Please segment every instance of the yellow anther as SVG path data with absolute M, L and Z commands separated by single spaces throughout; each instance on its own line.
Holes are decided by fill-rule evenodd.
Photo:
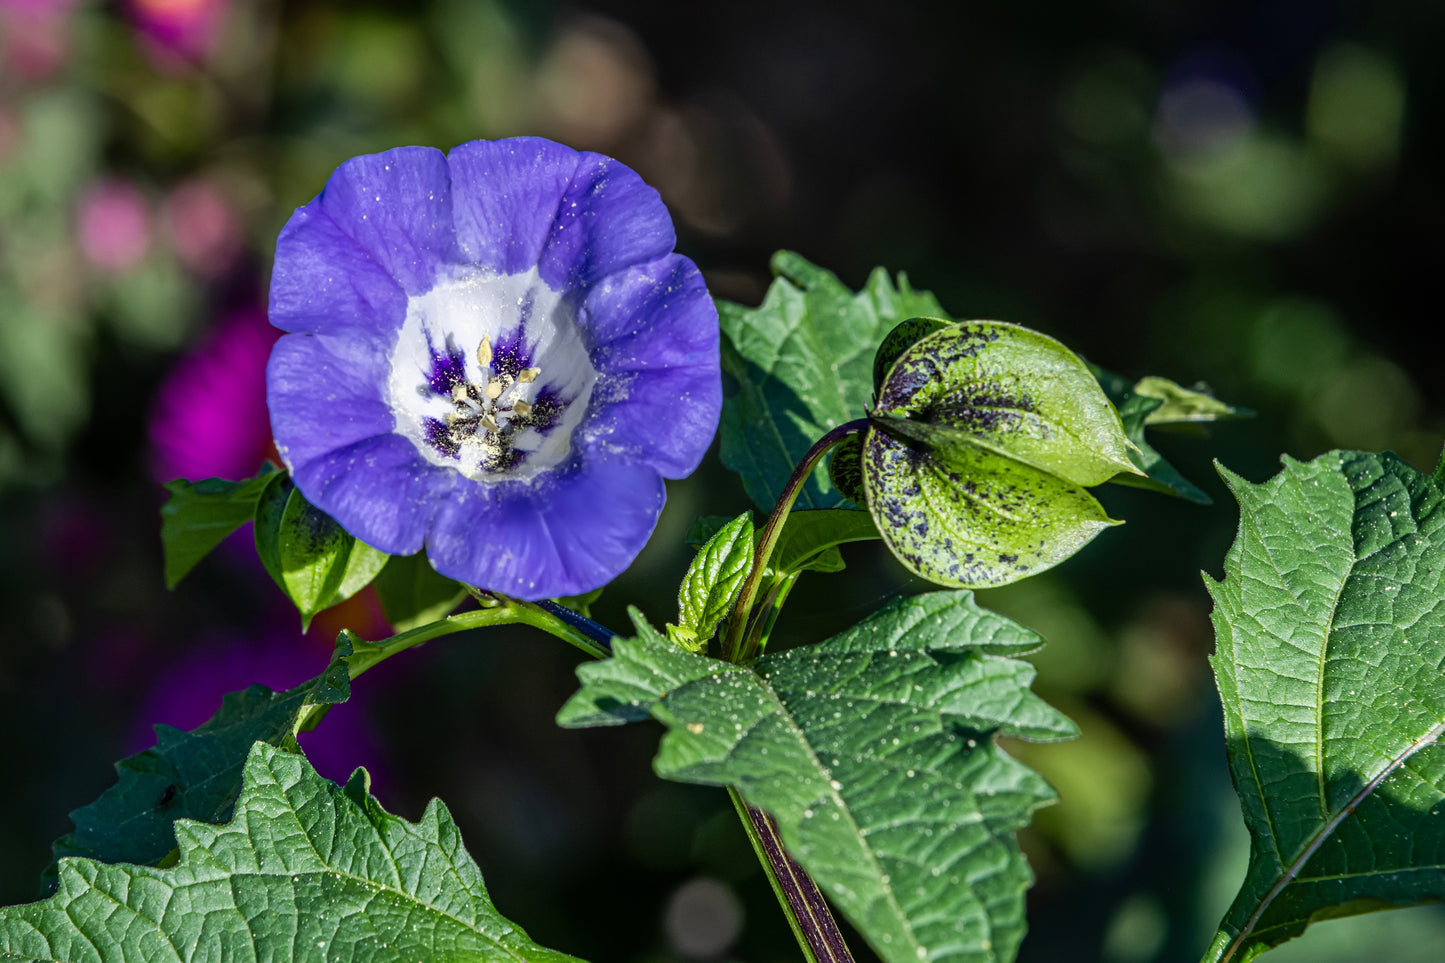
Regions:
M 540 373 L 540 367 L 523 368 L 517 375 L 517 381 L 521 383 L 530 383 L 534 381 Z
M 498 398 L 504 389 L 501 381 L 497 379 L 493 379 L 487 385 L 485 391 L 487 398 L 494 400 Z
M 516 416 L 525 417 L 531 413 L 531 405 L 520 399 L 513 402 L 512 406 L 512 411 Z
M 493 349 L 489 337 L 484 335 L 482 338 L 477 351 L 477 359 L 482 368 L 486 369 L 490 367 L 493 359 Z
M 459 382 L 453 386 L 451 393 L 451 397 L 453 401 L 459 404 L 468 400 L 468 388 L 466 384 Z

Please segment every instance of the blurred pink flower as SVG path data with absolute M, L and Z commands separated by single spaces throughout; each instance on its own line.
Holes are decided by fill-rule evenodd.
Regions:
M 222 192 L 212 183 L 199 179 L 184 183 L 174 188 L 163 201 L 161 215 L 168 237 L 177 257 L 186 267 L 202 277 L 213 279 L 224 274 L 235 261 L 242 247 L 242 231 L 237 218 Z
M 68 58 L 71 45 L 69 18 L 75 0 L 0 0 L 0 69 L 33 80 L 47 79 L 61 68 Z
M 154 476 L 161 481 L 183 478 L 194 480 L 212 477 L 236 479 L 252 476 L 268 456 L 276 461 L 265 395 L 265 368 L 272 346 L 281 333 L 270 326 L 262 309 L 250 307 L 230 315 L 179 360 L 159 389 L 149 425 Z
M 147 51 L 164 66 L 178 66 L 203 59 L 210 51 L 229 4 L 229 0 L 130 0 L 128 7 L 131 19 Z
M 150 249 L 151 237 L 150 215 L 146 199 L 137 187 L 124 180 L 109 178 L 93 183 L 81 197 L 78 208 L 77 233 L 82 252 L 92 265 L 104 271 L 121 274 L 134 269 L 144 260 Z

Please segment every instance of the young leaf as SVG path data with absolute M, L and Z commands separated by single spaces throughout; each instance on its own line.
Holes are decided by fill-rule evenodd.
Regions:
M 166 587 L 171 589 L 230 534 L 252 519 L 257 501 L 276 470 L 268 465 L 257 477 L 243 481 L 231 481 L 215 478 L 194 482 L 179 480 L 164 485 L 171 496 L 161 508 L 162 524 L 161 529 Z
M 867 505 L 889 549 L 914 573 L 941 584 L 972 588 L 1002 584 L 1036 573 L 1072 555 L 1112 521 L 1082 486 L 1099 484 L 1119 472 L 1136 472 L 1118 416 L 1084 363 L 1055 340 L 1018 326 L 994 322 L 965 322 L 944 327 L 908 346 L 888 372 L 865 440 L 862 464 Z
M 899 601 L 849 631 L 821 644 L 764 656 L 746 667 L 693 655 L 670 644 L 637 615 L 638 638 L 614 641 L 614 658 L 579 668 L 582 689 L 560 710 L 559 723 L 576 727 L 620 724 L 653 716 L 668 728 L 654 766 L 665 779 L 735 787 L 749 802 L 773 814 L 790 851 L 888 963 L 1011 960 L 1025 931 L 1023 897 L 1032 875 L 1012 835 L 1054 794 L 1039 776 L 1002 752 L 993 740 L 996 733 L 1043 741 L 1070 738 L 1074 726 L 1029 691 L 1033 667 L 1014 658 L 1039 647 L 1037 635 L 977 606 L 968 592 L 940 592 Z
M 268 485 L 256 506 L 256 538 L 258 552 L 266 569 L 300 611 L 304 629 L 317 613 L 348 598 L 367 586 L 384 567 L 389 556 L 355 539 L 326 514 L 310 504 L 288 479 Z
M 437 573 L 422 551 L 410 556 L 392 556 L 373 581 L 377 594 L 388 620 L 398 633 L 442 619 L 455 609 L 465 597 L 465 590 L 455 581 Z
M 1301 933 L 1313 921 L 1445 898 L 1445 678 L 1445 491 L 1392 454 L 1331 453 L 1303 464 L 1286 457 L 1282 473 L 1258 486 L 1221 470 L 1241 508 L 1240 532 L 1226 559 L 1224 581 L 1208 580 L 1218 647 L 1212 661 L 1223 704 L 1230 768 L 1253 842 L 1246 878 L 1205 959 L 1211 963 L 1240 963 Z
M 1210 497 L 1186 478 L 1146 440 L 1145 426 L 1194 425 L 1211 421 L 1249 418 L 1254 414 L 1248 409 L 1229 405 L 1198 389 L 1186 389 L 1167 379 L 1151 375 L 1133 383 L 1124 377 L 1091 365 L 1090 369 L 1111 401 L 1117 408 L 1127 437 L 1134 447 L 1130 457 L 1143 475 L 1120 474 L 1112 482 L 1173 495 L 1204 506 L 1212 503 Z
M 789 514 L 769 562 L 769 569 L 780 575 L 803 571 L 840 571 L 843 567 L 842 555 L 835 548 L 841 544 L 880 538 L 877 527 L 868 513 L 849 509 L 826 509 L 811 511 L 795 511 Z
M 176 845 L 172 824 L 181 817 L 215 823 L 229 818 L 240 787 L 243 765 L 253 743 L 259 741 L 278 746 L 293 740 L 301 723 L 315 709 L 345 702 L 350 694 L 348 667 L 354 636 L 343 631 L 330 664 L 320 676 L 281 694 L 259 685 L 226 695 L 215 716 L 190 732 L 158 724 L 156 746 L 116 763 L 118 781 L 95 801 L 70 813 L 75 829 L 53 845 L 55 857 L 83 856 L 107 863 L 157 864 Z
M 938 316 L 944 313 L 931 293 L 914 291 L 900 274 L 896 287 L 885 270 L 876 268 L 861 293 L 850 292 L 834 275 L 785 250 L 773 256 L 772 269 L 777 278 L 760 306 L 754 309 L 723 301 L 718 302 L 720 322 L 728 341 L 723 350 L 723 365 L 739 389 L 725 400 L 720 429 L 720 454 L 725 465 L 741 476 L 748 495 L 766 512 L 772 508 L 793 469 L 814 442 L 831 428 L 861 416 L 873 393 L 872 370 L 875 351 L 885 334 L 902 320 L 919 315 Z M 833 508 L 843 504 L 842 496 L 817 472 L 800 493 L 796 506 L 801 509 Z
M 684 632 L 681 638 L 693 640 L 687 647 L 695 650 L 705 646 L 728 611 L 752 563 L 754 551 L 754 530 L 750 513 L 745 512 L 729 522 L 713 535 L 694 558 L 679 589 L 679 628 Z
M 48 900 L 0 909 L 0 959 L 79 961 L 183 958 L 192 961 L 243 959 L 303 961 L 492 960 L 566 961 L 574 958 L 535 945 L 517 926 L 498 914 L 445 806 L 434 800 L 416 824 L 389 814 L 368 794 L 369 777 L 360 769 L 343 788 L 320 778 L 303 757 L 258 742 L 249 754 L 233 820 L 221 826 L 186 819 L 174 823 L 179 862 L 165 869 L 71 858 L 60 863 L 58 889 Z
M 1134 385 L 1132 393 L 1145 397 L 1159 399 L 1161 403 L 1146 419 L 1147 425 L 1160 425 L 1242 419 L 1252 417 L 1254 413 L 1248 409 L 1230 405 L 1218 400 L 1206 390 L 1185 388 L 1168 379 L 1156 376 L 1145 376 Z

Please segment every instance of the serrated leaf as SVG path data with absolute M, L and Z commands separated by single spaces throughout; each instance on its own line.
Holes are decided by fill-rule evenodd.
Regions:
M 171 496 L 161 508 L 162 525 L 161 529 L 166 587 L 171 589 L 228 536 L 253 518 L 257 501 L 276 470 L 268 465 L 256 478 L 242 481 L 231 481 L 215 478 L 194 482 L 179 480 L 164 485 Z
M 691 641 L 688 647 L 711 639 L 718 625 L 726 615 L 753 561 L 754 549 L 754 530 L 750 513 L 743 513 L 730 521 L 715 533 L 695 556 L 680 586 L 678 597 L 680 627 Z
M 1024 328 L 998 322 L 965 322 L 944 327 L 910 345 L 890 368 L 864 441 L 862 464 L 866 504 L 890 550 L 914 573 L 940 584 L 964 587 L 1000 585 L 1034 574 L 1072 555 L 1112 521 L 1083 486 L 1101 483 L 1120 471 L 1135 471 L 1118 416 L 1084 363 L 1055 340 Z
M 213 718 L 188 732 L 158 724 L 156 746 L 116 763 L 117 781 L 94 802 L 70 813 L 75 829 L 52 846 L 56 858 L 72 856 L 90 857 L 105 863 L 156 864 L 176 845 L 172 824 L 181 817 L 215 823 L 229 818 L 241 785 L 243 765 L 253 743 L 259 741 L 278 746 L 294 740 L 299 724 L 316 709 L 345 702 L 350 696 L 348 661 L 353 651 L 354 636 L 343 631 L 328 668 L 316 678 L 280 694 L 260 684 L 226 695 Z
M 392 556 L 373 580 L 377 595 L 388 620 L 398 633 L 439 620 L 452 612 L 466 596 L 465 590 L 455 581 L 437 573 L 422 551 L 410 556 Z
M 849 631 L 820 644 L 768 655 L 745 667 L 690 654 L 670 644 L 637 615 L 638 638 L 615 641 L 613 658 L 579 668 L 582 689 L 562 708 L 558 721 L 565 726 L 616 725 L 652 716 L 668 727 L 654 767 L 666 779 L 736 787 L 747 800 L 773 814 L 790 851 L 888 963 L 1011 961 L 1025 930 L 1023 896 L 1032 876 L 1012 834 L 1054 795 L 1041 778 L 997 748 L 996 733 L 1049 741 L 1073 736 L 1073 725 L 1029 691 L 1034 668 L 1014 658 L 1039 647 L 1037 635 L 976 605 L 968 592 L 940 592 L 898 601 Z
M 1215 603 L 1216 654 L 1211 658 L 1222 698 L 1230 768 L 1253 842 L 1246 879 L 1205 958 L 1212 963 L 1245 961 L 1302 932 L 1311 921 L 1445 898 L 1445 715 L 1445 505 L 1441 487 L 1391 454 L 1333 452 L 1305 464 L 1286 458 L 1281 474 L 1256 486 L 1220 469 L 1241 507 L 1240 531 L 1226 558 L 1224 581 L 1206 580 Z
M 776 278 L 761 305 L 753 309 L 719 300 L 720 324 L 727 337 L 723 352 L 723 368 L 737 383 L 737 391 L 725 399 L 720 429 L 720 454 L 725 465 L 742 477 L 745 490 L 763 511 L 770 511 L 795 466 L 816 440 L 830 429 L 861 416 L 873 396 L 872 367 L 876 349 L 889 330 L 907 317 L 943 315 L 932 294 L 914 291 L 902 274 L 895 285 L 885 270 L 875 269 L 861 293 L 850 292 L 836 277 L 793 253 L 784 251 L 773 256 L 772 269 Z M 799 495 L 796 507 L 803 509 L 837 508 L 844 500 L 822 473 L 814 473 Z
M 70 858 L 61 863 L 56 895 L 38 903 L 0 908 L 0 959 L 62 961 L 159 960 L 220 961 L 240 958 L 285 961 L 507 960 L 566 961 L 574 958 L 540 947 L 498 913 L 447 809 L 434 799 L 416 824 L 391 816 L 368 793 L 368 776 L 359 769 L 344 788 L 320 778 L 304 758 L 258 742 L 245 763 L 243 786 L 231 822 L 218 826 L 184 819 L 174 824 L 179 863 L 164 869 Z
M 314 615 L 351 597 L 372 582 L 390 557 L 354 538 L 324 512 L 309 503 L 288 478 L 271 482 L 262 493 L 256 507 L 256 544 L 263 565 L 298 609 L 305 629 Z

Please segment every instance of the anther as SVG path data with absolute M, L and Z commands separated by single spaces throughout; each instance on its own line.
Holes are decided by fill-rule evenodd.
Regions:
M 485 393 L 488 399 L 494 400 L 498 398 L 504 389 L 502 382 L 498 379 L 493 379 L 488 384 L 485 390 Z
M 482 338 L 477 351 L 477 359 L 481 367 L 484 369 L 490 368 L 493 358 L 493 349 L 489 337 L 485 335 Z
M 514 415 L 520 417 L 527 417 L 531 412 L 532 408 L 528 403 L 519 399 L 512 403 L 511 409 Z
M 517 381 L 521 383 L 530 383 L 534 381 L 540 373 L 540 367 L 523 368 L 517 375 Z
M 454 403 L 460 404 L 468 400 L 468 387 L 464 382 L 459 382 L 453 386 L 451 393 L 451 397 Z

